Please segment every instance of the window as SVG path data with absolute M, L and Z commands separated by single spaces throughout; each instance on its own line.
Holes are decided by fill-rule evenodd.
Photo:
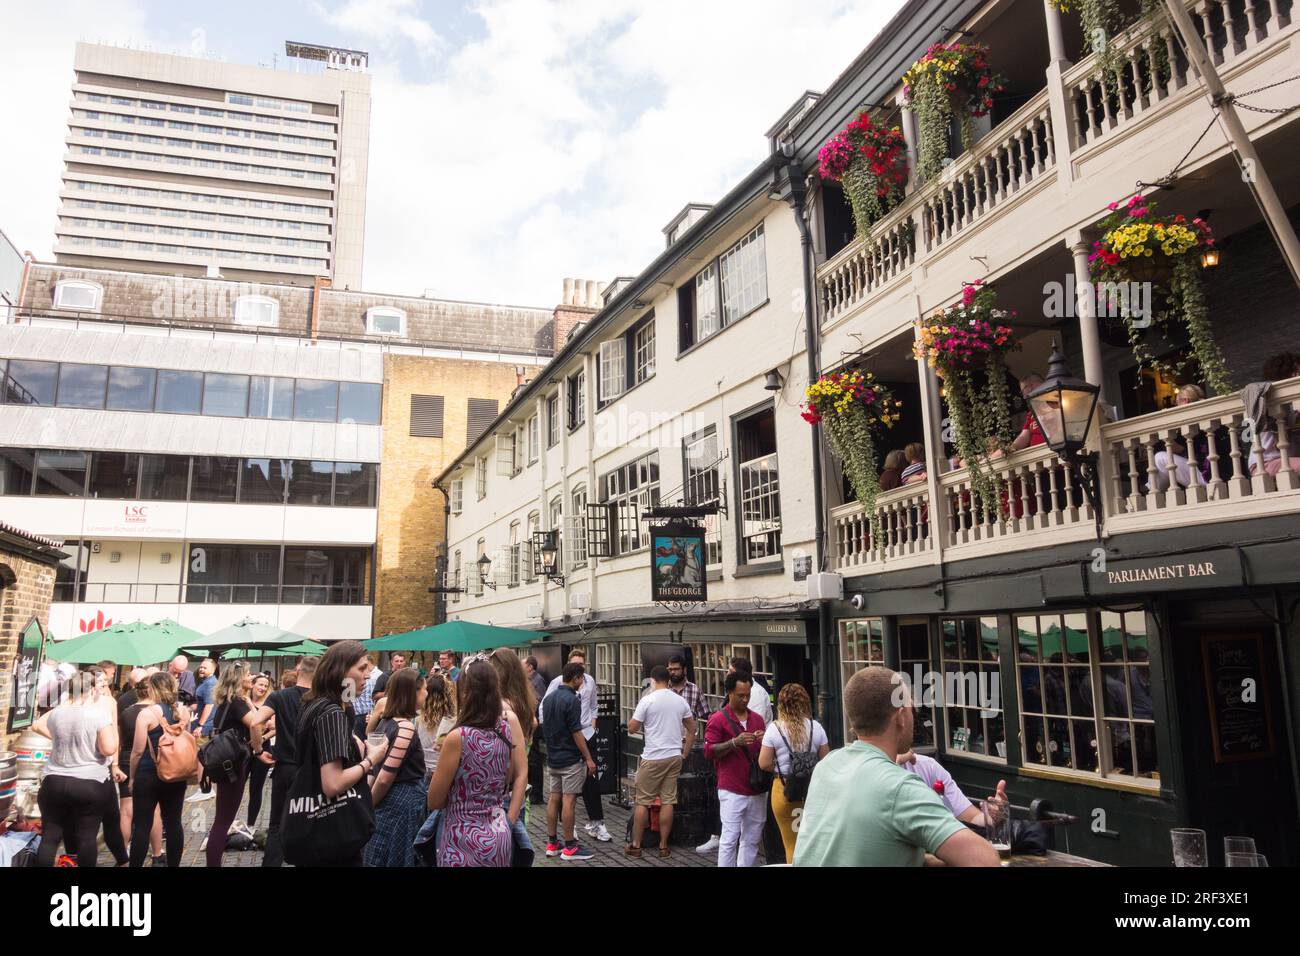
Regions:
M 191 483 L 191 500 L 197 502 L 235 502 L 237 495 L 237 485 L 240 468 L 240 459 L 231 457 L 218 457 L 202 456 L 194 458 Z
M 54 295 L 54 309 L 90 312 L 99 312 L 101 308 L 103 288 L 96 283 L 83 280 L 62 280 L 56 284 Z
M 118 499 L 131 499 L 136 497 L 141 455 L 131 453 L 111 452 L 94 452 L 92 456 L 88 495 L 93 498 Z
M 1025 765 L 1052 767 L 1156 785 L 1160 777 L 1155 738 L 1145 614 L 1140 608 L 1129 611 L 1080 612 L 1044 615 L 1019 615 L 1014 618 L 1018 651 L 1016 667 L 1021 704 Z
M 10 404 L 19 404 L 49 406 L 54 406 L 59 363 L 21 360 L 9 360 L 5 383 L 5 401 Z
M 547 433 L 547 448 L 555 447 L 560 442 L 560 417 L 559 413 L 560 401 L 558 393 L 549 397 L 546 401 Z
M 638 384 L 653 375 L 655 370 L 655 326 L 653 321 L 647 321 L 633 334 L 633 364 L 632 385 Z
M 641 528 L 641 515 L 646 509 L 659 504 L 659 456 L 655 451 L 603 476 L 600 483 L 601 502 L 610 508 L 608 536 L 609 554 L 613 556 L 626 554 L 647 547 L 649 543 L 649 531 Z
M 475 461 L 475 474 L 476 494 L 477 500 L 481 500 L 486 496 L 487 474 L 487 460 L 483 457 L 478 457 Z
M 930 628 L 928 621 L 899 622 L 898 636 L 900 671 L 912 681 L 914 716 L 914 746 L 920 748 L 934 748 L 936 744 L 935 702 L 933 693 L 925 691 L 924 675 L 932 672 L 930 644 L 929 640 Z
M 459 549 L 454 552 L 450 576 L 450 579 L 446 582 L 446 586 L 453 589 L 450 595 L 451 603 L 459 603 L 461 598 L 461 594 L 459 589 L 463 587 L 462 583 L 462 553 Z
M 523 554 L 520 540 L 521 526 L 520 522 L 516 520 L 509 525 L 508 576 L 508 586 L 515 587 L 519 585 L 523 576 L 522 569 L 522 562 Z
M 563 500 L 561 496 L 557 495 L 551 499 L 548 509 L 549 521 L 549 530 L 557 531 L 561 530 L 563 522 Z
M 239 501 L 249 503 L 283 503 L 285 495 L 285 463 L 278 459 L 244 459 L 242 466 Z
M 739 529 L 740 541 L 739 562 L 746 563 L 779 556 L 781 552 L 781 515 L 776 447 L 775 419 L 771 406 L 763 410 L 735 420 L 735 447 L 737 451 L 740 524 Z
M 869 666 L 885 664 L 883 626 L 881 618 L 843 619 L 838 624 L 840 645 L 841 679 L 841 700 L 843 696 L 843 689 L 855 673 Z M 856 735 L 845 718 L 844 730 L 846 742 L 855 739 Z
M 541 529 L 539 512 L 534 511 L 527 516 L 526 535 L 522 545 L 523 554 L 522 558 L 524 579 L 529 582 L 537 580 L 537 576 L 535 564 L 534 547 L 535 536 Z
M 999 686 L 999 652 L 997 618 L 964 617 L 941 620 L 941 642 L 942 700 L 946 738 L 945 749 L 980 755 L 1006 761 L 1005 731 Z
M 567 547 L 567 551 L 564 556 L 566 568 L 571 569 L 586 566 L 589 557 L 587 543 L 587 511 L 588 495 L 585 485 L 578 485 L 571 493 L 570 498 L 572 507 L 566 522 L 566 527 L 562 536 Z
M 599 356 L 599 401 L 603 406 L 653 375 L 655 366 L 655 346 L 654 317 L 652 312 L 620 337 L 601 344 Z
M 64 363 L 60 369 L 57 398 L 57 404 L 61 406 L 91 409 L 104 408 L 107 374 L 107 366 Z
M 380 421 L 380 410 L 382 395 L 382 385 L 375 383 L 340 382 L 339 386 L 338 407 L 338 421 L 342 423 L 352 423 L 370 425 L 377 425 Z
M 252 295 L 238 297 L 234 304 L 234 319 L 236 323 L 245 325 L 268 326 L 277 325 L 278 319 L 279 303 L 274 299 L 266 296 Z
M 295 384 L 294 419 L 300 421 L 333 422 L 337 420 L 339 382 L 333 381 L 306 379 L 296 379 Z
M 494 399 L 483 399 L 469 398 L 467 412 L 467 445 L 473 444 L 492 423 L 496 419 L 498 412 L 498 401 Z
M 459 515 L 463 512 L 463 479 L 456 479 L 451 482 L 450 489 L 450 507 L 451 513 Z
M 35 495 L 80 497 L 84 496 L 88 469 L 88 453 L 80 451 L 45 449 L 37 451 L 35 456 L 36 470 Z
M 406 313 L 400 309 L 385 307 L 370 307 L 366 313 L 366 332 L 370 334 L 406 337 Z
M 573 431 L 585 423 L 586 409 L 586 383 L 585 370 L 580 370 L 574 375 L 569 377 L 566 384 L 567 392 L 567 413 L 569 430 Z
M 260 376 L 252 376 L 250 380 L 249 417 L 264 419 L 288 420 L 292 418 L 294 385 L 294 379 Z
M 108 375 L 107 408 L 111 410 L 148 411 L 153 409 L 156 372 L 152 369 L 125 367 L 110 367 Z
M 287 494 L 287 503 L 298 505 L 322 505 L 327 506 L 331 504 L 334 466 L 332 462 L 299 460 L 286 462 Z
M 511 477 L 518 473 L 518 431 L 502 432 L 496 436 L 496 474 Z
M 28 495 L 32 493 L 35 465 L 35 452 L 29 449 L 3 448 L 0 452 L 0 495 L 9 496 Z
M 241 545 L 215 545 L 201 544 L 190 547 L 187 579 L 186 600 L 191 603 L 278 603 L 278 581 L 280 574 L 280 549 L 276 547 Z
M 715 427 L 710 426 L 702 432 L 683 440 L 683 452 L 685 480 L 683 490 L 685 505 L 704 505 L 720 502 L 721 494 L 718 445 Z M 721 565 L 721 526 L 720 515 L 716 513 L 704 516 L 706 556 L 706 565 L 711 566 Z
M 623 394 L 627 389 L 626 370 L 626 340 L 622 337 L 601 344 L 599 354 L 599 403 L 604 404 Z
M 218 373 L 206 373 L 204 383 L 202 414 L 215 416 L 246 417 L 248 408 L 249 377 L 245 375 Z
M 540 421 L 538 415 L 534 415 L 528 419 L 527 428 L 527 460 L 530 465 L 538 461 L 540 454 Z
M 410 437 L 421 437 L 442 438 L 444 425 L 444 397 L 440 395 L 429 395 L 411 394 L 410 399 Z
M 176 455 L 142 455 L 139 499 L 144 500 L 167 501 L 185 501 L 187 497 L 190 461 L 188 456 Z
M 767 300 L 765 245 L 764 227 L 761 223 L 757 228 L 703 269 L 689 283 L 678 290 L 679 334 L 679 353 L 706 340 L 763 305 Z
M 480 560 L 486 555 L 485 544 L 485 539 L 481 538 L 477 540 L 476 551 L 476 559 L 474 567 L 469 570 L 470 586 L 470 592 L 475 596 L 482 596 L 484 591 L 484 575 Z
M 334 466 L 334 505 L 344 507 L 375 507 L 377 503 L 377 464 L 371 463 L 336 462 Z
M 160 370 L 157 377 L 156 411 L 183 414 L 196 414 L 200 412 L 203 383 L 203 374 L 199 372 Z

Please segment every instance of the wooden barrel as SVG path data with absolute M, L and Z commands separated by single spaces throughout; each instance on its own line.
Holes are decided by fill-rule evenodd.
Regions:
M 8 818 L 16 796 L 16 791 L 18 770 L 16 753 L 9 751 L 2 751 L 0 755 L 0 823 Z
M 18 737 L 14 745 L 14 751 L 17 761 L 17 780 L 39 781 L 42 771 L 49 759 L 51 741 L 29 729 L 22 732 Z

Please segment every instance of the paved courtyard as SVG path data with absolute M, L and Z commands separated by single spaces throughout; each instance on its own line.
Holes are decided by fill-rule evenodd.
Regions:
M 613 839 L 609 843 L 599 842 L 581 829 L 588 819 L 579 800 L 576 829 L 579 841 L 593 850 L 595 856 L 591 861 L 571 862 L 545 857 L 546 826 L 544 806 L 528 806 L 528 829 L 537 854 L 535 866 L 703 867 L 716 866 L 716 852 L 702 857 L 691 847 L 673 845 L 671 858 L 660 861 L 654 848 L 649 849 L 640 860 L 629 859 L 622 853 L 630 811 L 605 797 L 606 825 Z M 215 806 L 215 799 L 186 803 L 184 813 L 186 833 L 182 867 L 205 867 L 204 854 L 199 849 L 207 832 Z M 262 851 L 255 849 L 243 851 L 227 850 L 223 857 L 223 866 L 261 867 Z M 268 781 L 257 826 L 266 827 L 270 804 L 270 785 Z M 101 843 L 98 866 L 113 866 L 113 860 Z M 239 819 L 247 821 L 247 794 L 240 810 Z M 760 847 L 758 864 L 765 863 Z M 649 846 L 654 845 L 649 835 L 644 842 Z M 199 792 L 196 787 L 191 789 L 189 796 Z

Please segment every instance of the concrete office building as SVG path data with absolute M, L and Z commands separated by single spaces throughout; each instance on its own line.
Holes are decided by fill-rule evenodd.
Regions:
M 285 44 L 293 72 L 78 42 L 76 49 L 64 174 L 54 254 L 59 265 L 81 266 L 310 285 L 323 276 L 340 289 L 361 286 L 370 116 L 370 84 L 365 53 L 292 43 Z

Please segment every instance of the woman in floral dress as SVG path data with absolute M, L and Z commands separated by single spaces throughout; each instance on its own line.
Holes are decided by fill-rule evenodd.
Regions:
M 512 712 L 503 715 L 499 678 L 485 655 L 478 655 L 465 662 L 458 682 L 458 714 L 455 726 L 445 737 L 436 770 L 429 784 L 428 808 L 445 810 L 438 846 L 438 867 L 509 867 L 512 861 L 512 828 L 522 810 L 527 780 L 527 764 L 522 751 L 511 743 L 524 738 L 519 722 Z M 509 807 L 502 808 L 502 798 L 509 786 L 510 794 Z

